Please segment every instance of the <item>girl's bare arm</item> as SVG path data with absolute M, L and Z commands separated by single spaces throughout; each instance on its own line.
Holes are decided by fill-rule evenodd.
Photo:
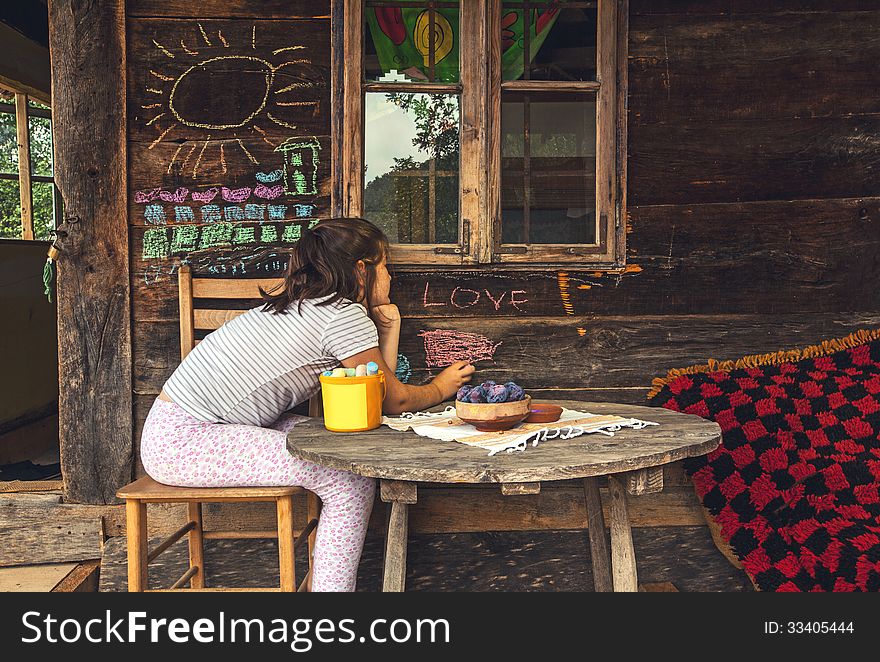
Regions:
M 387 363 L 378 346 L 341 360 L 342 366 L 353 368 L 360 364 L 365 364 L 372 361 L 378 364 L 379 368 L 385 375 L 386 387 L 386 394 L 382 409 L 388 415 L 396 415 L 406 411 L 420 411 L 452 398 L 460 387 L 470 381 L 474 366 L 465 361 L 459 361 L 449 366 L 430 382 L 422 386 L 404 384 L 397 379 L 394 372 Z

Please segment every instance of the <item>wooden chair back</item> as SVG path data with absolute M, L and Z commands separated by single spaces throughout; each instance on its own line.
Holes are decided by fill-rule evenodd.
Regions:
M 270 291 L 282 283 L 282 279 L 204 278 L 193 277 L 191 267 L 187 265 L 180 265 L 179 274 L 180 349 L 182 361 L 199 342 L 196 338 L 196 331 L 214 331 L 224 323 L 246 312 L 246 310 L 239 310 L 208 308 L 197 308 L 195 304 L 196 300 L 204 299 L 237 300 L 235 299 L 256 300 L 261 298 L 259 290 Z M 320 392 L 309 400 L 309 416 L 319 416 L 323 413 Z

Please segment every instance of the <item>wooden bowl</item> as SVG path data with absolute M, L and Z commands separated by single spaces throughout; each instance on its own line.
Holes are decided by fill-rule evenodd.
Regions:
M 500 403 L 475 403 L 456 401 L 455 405 L 457 416 L 462 420 L 473 425 L 479 431 L 487 432 L 507 430 L 512 428 L 524 420 L 529 415 L 531 406 L 531 398 L 527 394 L 523 400 Z
M 561 416 L 563 410 L 560 406 L 547 403 L 535 403 L 531 405 L 530 412 L 525 421 L 529 423 L 546 423 L 558 421 Z

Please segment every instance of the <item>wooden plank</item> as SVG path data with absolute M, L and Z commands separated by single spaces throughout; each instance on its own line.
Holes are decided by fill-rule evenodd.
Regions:
M 506 496 L 516 495 L 539 494 L 541 489 L 541 482 L 533 482 L 529 483 L 501 483 L 501 493 Z
M 417 503 L 417 483 L 393 480 L 381 480 L 379 484 L 381 501 L 388 503 L 397 501 L 408 504 L 413 504 Z
M 31 177 L 30 140 L 28 114 L 28 96 L 18 91 L 15 95 L 15 111 L 18 159 L 22 236 L 24 240 L 34 240 L 33 207 Z
M 879 83 L 874 63 L 880 55 L 880 41 L 877 37 L 880 15 L 875 11 L 806 12 L 792 5 L 785 13 L 748 14 L 726 15 L 686 12 L 634 16 L 631 29 L 630 71 L 632 79 L 630 120 L 633 124 L 698 122 L 739 119 L 773 119 L 809 117 L 838 117 L 879 112 L 878 100 L 861 92 Z
M 260 290 L 269 291 L 276 290 L 284 281 L 280 279 L 248 279 L 220 278 L 216 279 L 194 278 L 193 283 L 193 297 L 199 298 L 236 299 L 247 298 L 261 300 Z
M 65 564 L 50 564 L 30 565 L 11 568 L 0 568 L 0 593 L 15 592 L 50 592 L 79 565 L 72 563 Z
M 136 500 L 127 500 L 126 505 L 126 527 L 128 566 L 128 592 L 142 592 L 149 588 L 148 574 L 147 521 L 146 504 Z
M 277 512 L 277 521 L 280 579 L 280 592 L 296 592 L 294 542 L 294 527 L 293 502 L 291 496 L 279 497 L 276 504 Z
M 383 592 L 403 592 L 405 588 L 408 526 L 408 504 L 403 501 L 395 501 L 391 503 L 386 540 L 383 579 Z
M 181 362 L 191 352 L 195 345 L 194 332 L 195 326 L 193 304 L 193 280 L 191 272 L 188 266 L 184 265 L 180 268 L 178 276 L 178 296 L 180 327 L 180 352 Z
M 204 557 L 204 539 L 202 509 L 202 503 L 188 503 L 188 519 L 195 525 L 188 535 L 188 543 L 190 566 L 198 569 L 197 574 L 193 576 L 191 583 L 191 589 L 205 588 L 206 576 Z
M 260 20 L 273 19 L 306 18 L 318 18 L 327 17 L 329 10 L 329 0 L 240 0 L 204 0 L 198 4 L 198 17 L 225 18 L 229 17 Z M 165 17 L 192 18 L 196 10 L 188 0 L 126 0 L 126 12 L 129 17 Z
M 363 212 L 363 152 L 363 97 L 361 86 L 364 77 L 362 56 L 363 50 L 363 27 L 362 4 L 361 0 L 344 0 L 344 42 L 343 53 L 344 57 L 342 109 L 344 126 L 342 138 L 342 191 L 341 210 L 343 216 L 361 216 Z
M 621 0 L 617 14 L 618 21 L 617 52 L 617 106 L 616 110 L 617 170 L 617 207 L 615 215 L 615 228 L 616 254 L 621 262 L 626 261 L 626 220 L 628 216 L 628 121 L 628 107 L 630 95 L 629 70 L 629 52 L 630 34 L 629 19 L 630 13 L 629 0 Z
M 636 496 L 658 493 L 663 490 L 663 483 L 664 467 L 651 467 L 653 468 L 643 469 L 627 473 L 623 479 L 624 485 L 628 494 Z
M 498 345 L 491 360 L 478 360 L 475 380 L 516 381 L 528 389 L 634 388 L 647 390 L 653 378 L 665 375 L 670 368 L 705 363 L 708 358 L 721 360 L 812 345 L 823 340 L 844 336 L 856 329 L 880 327 L 880 314 L 854 312 L 798 315 L 720 315 L 613 317 L 576 317 L 523 320 L 504 318 L 479 320 L 479 333 Z M 164 346 L 175 339 L 176 323 L 145 323 L 137 324 L 133 331 L 137 353 L 134 378 L 135 387 L 138 393 L 157 393 L 180 360 Z M 399 351 L 409 358 L 412 369 L 411 383 L 418 384 L 436 375 L 440 369 L 427 366 L 424 331 L 474 329 L 472 321 L 467 325 L 450 318 L 404 318 Z M 646 402 L 639 395 L 634 401 Z
M 601 497 L 597 477 L 584 478 L 583 485 L 590 544 L 590 550 L 594 587 L 597 592 L 609 592 L 613 589 L 611 567 L 611 559 L 609 545 L 606 535 L 606 527 Z
M 0 495 L 0 539 L 4 540 L 4 545 L 0 546 L 0 566 L 78 561 L 100 557 L 102 538 L 101 515 L 104 509 L 86 506 L 84 511 L 62 503 L 58 493 L 35 494 L 16 493 Z
M 876 195 L 873 174 L 880 165 L 880 151 L 864 137 L 880 132 L 880 115 L 866 115 L 855 117 L 808 117 L 795 119 L 735 120 L 708 122 L 641 125 L 629 126 L 629 164 L 631 181 L 639 181 L 639 186 L 630 191 L 629 200 L 632 205 L 729 203 L 743 201 L 842 198 Z
M 493 490 L 482 490 L 474 495 L 468 488 L 422 489 L 420 503 L 410 508 L 410 528 L 413 533 L 444 533 L 485 531 L 559 529 L 588 529 L 588 523 L 582 487 L 571 484 L 565 487 L 543 487 L 540 495 L 504 496 Z M 665 526 L 705 526 L 705 522 L 698 502 L 691 487 L 667 488 L 664 492 L 645 499 L 633 499 L 630 504 L 630 517 L 632 526 L 639 527 Z M 606 489 L 601 489 L 601 499 L 605 502 L 603 516 L 608 522 L 610 497 Z
M 615 476 L 609 476 L 610 508 L 610 522 L 612 569 L 613 587 L 615 592 L 636 592 L 638 587 L 635 555 L 633 545 L 631 528 L 627 508 L 627 502 L 626 491 L 622 482 Z
M 197 309 L 193 310 L 194 318 L 195 328 L 201 330 L 208 329 L 213 330 L 218 328 L 226 322 L 235 318 L 248 311 L 238 310 Z
M 761 0 L 738 0 L 734 3 L 724 0 L 632 0 L 632 13 L 637 16 L 646 15 L 681 14 L 685 15 L 700 14 L 735 16 L 754 14 L 764 15 L 810 13 L 835 13 L 841 11 L 874 11 L 877 5 L 871 0 L 780 0 L 769 5 Z
M 487 157 L 485 143 L 486 139 L 487 111 L 483 94 L 477 93 L 465 94 L 460 97 L 460 140 L 459 205 L 461 221 L 459 225 L 459 243 L 470 247 L 469 257 L 476 261 L 486 261 L 488 244 L 480 238 L 489 229 L 485 224 L 487 213 L 485 193 L 487 189 Z M 487 22 L 489 2 L 474 3 L 463 3 L 460 13 L 460 30 L 461 38 L 459 48 L 461 89 L 474 91 L 486 89 Z
M 57 274 L 57 300 L 60 392 L 59 415 L 62 472 L 65 479 L 66 502 L 112 503 L 116 488 L 128 482 L 132 474 L 132 420 L 130 310 L 128 256 L 128 236 L 125 225 L 127 168 L 125 140 L 127 120 L 119 110 L 124 107 L 126 76 L 118 67 L 125 57 L 122 0 L 110 0 L 97 13 L 91 5 L 49 4 L 49 27 L 53 88 L 53 123 L 55 127 L 80 127 L 83 118 L 90 118 L 92 130 L 55 131 L 54 169 L 67 217 L 79 218 L 64 241 Z
M 330 217 L 342 217 L 346 195 L 344 187 L 345 179 L 343 165 L 346 144 L 345 133 L 344 106 L 345 92 L 344 81 L 346 65 L 345 58 L 345 37 L 344 20 L 345 0 L 331 0 L 331 21 L 330 36 L 331 58 L 330 94 L 331 106 L 330 128 L 331 138 L 331 198 Z
M 40 492 L 47 492 L 61 490 L 63 487 L 63 480 L 29 481 L 16 480 L 0 482 L 0 493 L 17 493 Z
M 599 3 L 597 21 L 597 76 L 600 86 L 596 99 L 596 196 L 597 241 L 605 244 L 604 254 L 599 257 L 611 263 L 622 259 L 623 255 L 616 255 L 616 221 L 618 217 L 618 198 L 617 165 L 618 151 L 616 126 L 619 113 L 617 98 L 618 89 L 617 70 L 618 7 L 620 3 L 612 0 Z
M 51 76 L 49 50 L 44 46 L 26 36 L 8 24 L 2 23 L 0 27 L 0 39 L 4 45 L 5 54 L 2 73 L 0 73 L 0 84 L 12 89 L 23 92 L 48 105 L 50 100 Z
M 97 592 L 100 572 L 101 563 L 100 559 L 96 559 L 78 564 L 52 589 L 52 592 Z

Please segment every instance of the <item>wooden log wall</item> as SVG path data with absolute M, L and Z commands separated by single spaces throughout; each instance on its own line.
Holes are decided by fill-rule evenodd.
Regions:
M 411 367 L 410 381 L 421 382 L 452 358 L 441 339 L 464 333 L 456 338 L 479 357 L 477 378 L 515 379 L 540 396 L 642 402 L 653 378 L 674 367 L 800 346 L 879 324 L 880 189 L 876 175 L 880 162 L 880 101 L 872 92 L 880 82 L 880 7 L 865 0 L 630 0 L 628 52 L 627 267 L 614 272 L 543 269 L 520 271 L 492 269 L 453 273 L 406 271 L 397 274 L 392 295 L 404 314 L 401 350 Z M 196 9 L 184 1 L 127 0 L 131 250 L 135 439 L 151 402 L 178 361 L 175 267 L 185 258 L 198 274 L 279 275 L 286 235 L 295 239 L 296 212 L 275 223 L 278 241 L 261 241 L 260 220 L 246 216 L 229 235 L 204 234 L 214 221 L 202 219 L 207 202 L 193 203 L 193 191 L 204 200 L 212 188 L 234 191 L 247 188 L 257 197 L 255 178 L 283 167 L 274 146 L 291 137 L 315 136 L 320 147 L 316 192 L 301 199 L 311 218 L 326 215 L 329 207 L 330 57 L 329 2 L 204 2 Z M 277 94 L 230 137 L 227 129 L 200 128 L 176 121 L 168 96 L 188 68 L 205 59 L 243 53 L 291 72 L 289 82 L 311 83 L 301 100 L 320 102 L 314 107 L 280 107 Z M 211 108 L 202 124 L 224 125 L 251 113 L 250 99 L 226 92 L 238 83 L 235 70 L 259 78 L 250 65 L 201 75 L 208 87 L 191 86 L 188 110 Z M 194 219 L 176 216 L 179 205 L 193 208 Z M 283 64 L 308 58 L 309 64 Z
M 142 422 L 156 394 L 179 361 L 177 294 L 177 270 L 183 261 L 192 265 L 197 275 L 264 277 L 280 274 L 285 264 L 285 249 L 297 240 L 304 228 L 330 213 L 330 0 L 292 2 L 249 0 L 232 3 L 216 0 L 195 5 L 186 1 L 126 0 L 128 141 L 130 170 L 128 219 L 131 235 L 132 336 L 133 340 L 135 439 L 139 439 Z

